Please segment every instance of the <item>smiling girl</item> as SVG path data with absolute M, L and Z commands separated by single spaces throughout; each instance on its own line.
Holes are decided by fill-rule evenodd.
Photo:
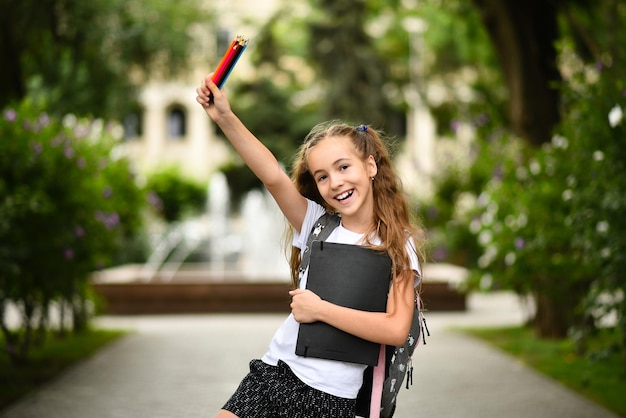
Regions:
M 353 126 L 338 122 L 330 122 L 316 126 L 305 139 L 298 153 L 291 179 L 282 169 L 275 157 L 243 124 L 232 111 L 225 95 L 211 80 L 211 73 L 197 90 L 197 99 L 211 119 L 217 124 L 247 165 L 264 184 L 275 200 L 291 226 L 293 246 L 290 264 L 295 289 L 291 291 L 291 313 L 274 335 L 267 351 L 260 360 L 250 361 L 250 372 L 218 414 L 218 418 L 287 417 L 291 418 L 354 417 L 356 398 L 363 381 L 365 365 L 296 355 L 295 350 L 299 324 L 321 321 L 346 332 L 375 343 L 395 346 L 402 345 L 407 338 L 413 315 L 415 291 L 419 276 L 422 239 L 410 221 L 409 205 L 398 178 L 393 169 L 390 156 L 377 131 L 365 125 Z M 391 258 L 393 275 L 387 298 L 386 312 L 367 312 L 336 305 L 324 300 L 306 288 L 306 275 L 298 277 L 301 255 L 316 221 L 326 213 L 339 213 L 342 221 L 326 240 L 330 242 L 365 246 L 386 251 Z

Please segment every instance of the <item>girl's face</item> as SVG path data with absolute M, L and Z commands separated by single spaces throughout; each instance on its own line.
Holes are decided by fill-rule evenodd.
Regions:
M 327 203 L 341 213 L 344 227 L 355 232 L 364 232 L 370 225 L 373 219 L 374 207 L 372 184 L 372 178 L 377 174 L 377 167 L 374 158 L 370 156 L 364 160 L 357 153 L 349 137 L 343 136 L 338 137 L 332 136 L 323 139 L 310 149 L 307 159 L 309 169 L 315 181 L 320 194 Z

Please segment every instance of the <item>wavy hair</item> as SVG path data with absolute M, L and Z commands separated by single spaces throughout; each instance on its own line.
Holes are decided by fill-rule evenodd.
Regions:
M 394 278 L 407 277 L 406 271 L 411 269 L 409 256 L 406 249 L 407 238 L 412 238 L 419 261 L 423 263 L 424 258 L 425 236 L 415 221 L 411 213 L 408 198 L 403 191 L 401 182 L 394 169 L 387 144 L 388 140 L 383 133 L 365 125 L 353 126 L 340 121 L 330 121 L 316 125 L 306 137 L 300 148 L 292 167 L 292 181 L 303 196 L 325 207 L 327 211 L 335 211 L 324 200 L 318 190 L 315 180 L 310 172 L 307 161 L 310 150 L 326 137 L 349 137 L 358 155 L 365 161 L 371 154 L 377 165 L 377 173 L 373 182 L 374 211 L 373 221 L 365 234 L 367 244 L 375 249 L 388 252 L 393 264 Z M 301 260 L 299 248 L 292 247 L 290 261 L 292 284 L 297 288 L 298 270 Z M 380 246 L 373 246 L 370 239 L 376 236 L 382 241 Z M 287 239 L 293 237 L 294 229 L 290 228 Z

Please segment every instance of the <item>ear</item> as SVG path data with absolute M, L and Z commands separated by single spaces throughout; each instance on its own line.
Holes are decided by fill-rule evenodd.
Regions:
M 367 171 L 370 178 L 374 178 L 376 175 L 378 171 L 377 164 L 373 156 L 369 155 L 365 162 Z

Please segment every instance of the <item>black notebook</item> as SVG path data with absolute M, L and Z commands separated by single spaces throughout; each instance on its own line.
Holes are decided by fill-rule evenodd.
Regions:
M 317 241 L 313 241 L 311 250 L 307 287 L 323 299 L 335 304 L 364 311 L 385 312 L 391 276 L 391 260 L 387 253 L 375 251 L 361 246 Z M 322 322 L 300 324 L 295 354 L 302 356 L 328 359 L 370 365 L 377 365 L 380 345 L 357 337 Z

